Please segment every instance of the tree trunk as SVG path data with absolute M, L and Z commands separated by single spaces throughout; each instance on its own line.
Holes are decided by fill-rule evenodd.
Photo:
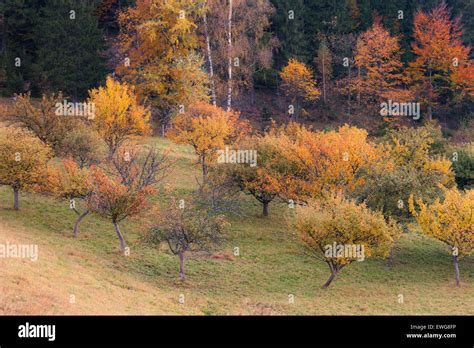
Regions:
M 122 234 L 121 233 L 117 222 L 114 221 L 113 224 L 118 237 L 119 237 L 121 250 L 124 252 L 126 247 L 126 244 Z
M 350 118 L 351 114 L 351 85 L 350 87 L 351 81 L 351 72 L 350 63 L 349 61 L 348 74 L 348 115 Z
M 229 0 L 228 26 L 228 90 L 227 107 L 227 111 L 231 111 L 232 101 L 232 18 L 233 4 L 233 0 Z
M 19 202 L 19 189 L 15 187 L 13 188 L 14 198 L 14 205 L 13 203 L 14 210 L 19 210 L 20 207 Z
M 215 86 L 214 81 L 214 75 L 212 57 L 212 53 L 210 43 L 210 39 L 208 29 L 207 15 L 208 14 L 204 13 L 203 18 L 206 43 L 207 54 L 209 67 L 209 79 L 210 83 L 211 95 L 212 104 L 215 106 L 217 105 L 216 98 Z
M 392 267 L 394 262 L 394 248 L 393 246 L 390 250 L 389 258 L 388 259 L 388 263 L 389 267 Z
M 337 274 L 337 270 L 336 269 L 332 269 L 331 274 L 327 281 L 322 287 L 323 288 L 327 288 L 331 283 L 333 281 Z
M 114 145 L 109 145 L 108 153 L 107 158 L 109 160 L 111 160 L 113 157 L 116 151 L 116 146 Z
M 180 266 L 180 273 L 179 271 L 180 280 L 183 281 L 185 280 L 184 263 L 184 251 L 180 251 L 182 252 L 179 252 Z
M 84 217 L 88 215 L 89 213 L 89 211 L 87 209 L 85 212 L 79 215 L 75 223 L 74 228 L 74 237 L 77 237 L 79 230 L 79 226 Z
M 432 72 L 430 68 L 429 75 L 429 103 L 427 111 L 428 111 L 428 117 L 431 122 L 432 119 L 432 110 L 431 99 L 433 92 L 432 76 Z
M 322 66 L 323 88 L 323 99 L 325 104 L 327 102 L 326 95 L 326 81 L 325 64 L 325 57 L 323 52 Z
M 265 201 L 264 203 L 263 201 L 263 216 L 266 217 L 269 215 L 269 202 Z
M 206 160 L 206 156 L 204 155 L 201 156 L 201 161 L 203 177 L 203 181 L 205 181 L 207 177 L 208 173 L 208 169 Z
M 460 287 L 460 275 L 458 261 L 458 256 L 453 256 L 454 266 L 455 270 L 456 282 L 456 286 L 459 287 Z
M 360 106 L 361 100 L 360 82 L 361 71 L 360 67 L 360 65 L 358 68 L 358 89 L 357 100 L 358 106 Z
M 295 117 L 294 121 L 298 123 L 299 121 L 299 110 L 300 108 L 299 103 L 300 105 L 299 100 L 299 98 L 296 98 L 295 113 Z
M 427 110 L 428 114 L 428 118 L 431 122 L 432 118 L 432 106 L 430 105 L 428 105 Z

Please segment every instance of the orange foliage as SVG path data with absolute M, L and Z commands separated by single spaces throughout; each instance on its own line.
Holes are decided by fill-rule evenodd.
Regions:
M 172 125 L 167 135 L 174 141 L 178 143 L 190 144 L 194 149 L 195 153 L 199 156 L 204 176 L 207 176 L 207 170 L 208 162 L 214 160 L 216 156 L 217 150 L 222 149 L 227 145 L 232 144 L 242 138 L 249 130 L 248 122 L 239 119 L 240 114 L 237 112 L 229 112 L 209 104 L 200 102 L 190 106 L 186 112 L 178 115 L 172 120 Z
M 463 33 L 460 24 L 460 19 L 450 20 L 450 11 L 444 2 L 428 13 L 420 11 L 415 15 L 413 36 L 415 40 L 412 45 L 413 52 L 416 56 L 415 60 L 409 64 L 409 73 L 414 85 L 413 90 L 421 99 L 423 103 L 431 107 L 437 105 L 437 99 L 441 92 L 449 90 L 459 96 L 468 92 L 472 94 L 474 83 L 472 77 L 473 73 L 472 63 L 469 59 L 470 48 L 463 45 L 461 39 Z
M 314 101 L 318 99 L 321 91 L 316 86 L 316 81 L 314 80 L 312 71 L 303 63 L 295 59 L 290 59 L 287 65 L 283 69 L 280 74 L 282 81 L 282 87 L 286 94 L 292 101 L 296 103 L 296 109 L 298 109 L 301 101 Z M 296 110 L 296 119 L 298 116 L 298 110 Z
M 326 191 L 353 190 L 364 182 L 363 178 L 358 176 L 359 171 L 369 163 L 376 161 L 379 155 L 374 145 L 367 141 L 367 131 L 345 125 L 337 131 L 323 132 L 313 132 L 302 126 L 296 126 L 293 122 L 289 125 L 275 132 L 271 141 L 280 152 L 281 156 L 274 159 L 273 167 L 274 169 L 271 181 L 277 191 L 283 194 L 286 198 L 298 201 L 305 201 L 311 197 L 319 197 Z
M 385 98 L 398 100 L 401 95 L 406 100 L 408 96 L 402 91 L 397 91 L 402 81 L 402 77 L 401 70 L 403 65 L 400 59 L 401 53 L 399 41 L 397 37 L 391 36 L 388 30 L 382 26 L 379 20 L 375 20 L 374 25 L 359 36 L 357 43 L 355 58 L 355 64 L 362 72 L 361 76 L 356 79 L 357 88 L 362 93 L 374 98 Z

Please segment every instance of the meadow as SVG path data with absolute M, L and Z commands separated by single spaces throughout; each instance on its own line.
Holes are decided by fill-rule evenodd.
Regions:
M 179 260 L 164 247 L 154 248 L 142 242 L 142 237 L 157 216 L 151 210 L 132 220 L 126 220 L 121 227 L 130 250 L 129 257 L 120 252 L 118 241 L 111 222 L 91 214 L 83 221 L 78 238 L 72 236 L 75 214 L 70 210 L 68 202 L 33 193 L 21 193 L 21 211 L 12 210 L 12 189 L 3 185 L 0 189 L 0 243 L 39 244 L 39 259 L 35 262 L 25 259 L 0 259 L 2 278 L 0 285 L 0 314 L 105 314 L 230 315 L 474 315 L 474 259 L 472 255 L 460 260 L 461 287 L 455 287 L 454 272 L 448 247 L 419 233 L 419 227 L 411 223 L 396 245 L 394 262 L 391 267 L 384 259 L 367 259 L 342 270 L 328 290 L 320 288 L 330 274 L 326 264 L 304 253 L 302 245 L 289 223 L 292 211 L 285 202 L 271 202 L 269 218 L 261 218 L 261 205 L 251 197 L 242 196 L 240 215 L 228 215 L 231 225 L 226 234 L 226 242 L 212 253 L 188 253 L 186 264 L 186 281 L 180 281 L 178 276 Z M 200 175 L 192 149 L 183 145 L 176 145 L 163 138 L 150 137 L 137 140 L 143 144 L 151 144 L 163 149 L 171 147 L 176 162 L 156 198 L 166 210 L 165 187 L 178 197 L 191 193 L 197 187 L 196 178 Z

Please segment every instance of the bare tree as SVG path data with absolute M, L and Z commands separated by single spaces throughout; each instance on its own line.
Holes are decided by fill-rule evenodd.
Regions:
M 168 207 L 162 211 L 160 218 L 160 223 L 152 228 L 146 237 L 146 241 L 152 244 L 167 243 L 171 252 L 175 255 L 179 256 L 180 263 L 179 274 L 181 280 L 185 280 L 185 272 L 184 267 L 185 253 L 192 250 L 210 251 L 212 247 L 218 245 L 222 242 L 223 238 L 222 234 L 227 223 L 223 215 L 216 214 L 205 208 L 194 205 L 193 202 L 178 202 L 174 198 Z

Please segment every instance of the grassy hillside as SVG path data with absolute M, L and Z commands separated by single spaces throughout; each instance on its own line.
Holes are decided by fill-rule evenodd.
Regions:
M 181 283 L 178 278 L 179 259 L 164 248 L 157 250 L 140 243 L 140 237 L 155 217 L 149 212 L 135 220 L 123 223 L 122 229 L 131 251 L 128 257 L 119 253 L 119 243 L 110 222 L 96 216 L 89 216 L 84 220 L 78 239 L 71 237 L 75 214 L 70 211 L 68 202 L 55 200 L 49 197 L 25 193 L 21 194 L 21 211 L 11 210 L 12 194 L 9 188 L 0 186 L 0 243 L 37 243 L 39 247 L 39 259 L 36 263 L 25 259 L 0 259 L 1 278 L 0 287 L 0 314 L 277 314 L 323 314 L 327 315 L 388 314 L 474 314 L 474 257 L 465 258 L 460 262 L 462 286 L 455 289 L 454 272 L 447 247 L 416 233 L 416 226 L 412 226 L 411 232 L 403 235 L 397 246 L 394 266 L 390 269 L 385 260 L 365 260 L 344 269 L 328 290 L 320 289 L 330 273 L 327 265 L 303 254 L 301 246 L 289 227 L 286 218 L 290 212 L 285 203 L 271 203 L 269 219 L 260 218 L 261 207 L 249 197 L 245 197 L 243 203 L 243 216 L 230 217 L 232 224 L 225 244 L 215 254 L 191 253 L 186 262 L 187 280 Z M 177 162 L 166 183 L 177 196 L 188 194 L 196 185 L 197 170 L 193 165 L 195 160 L 190 148 L 172 145 L 166 140 L 155 138 L 145 140 L 164 148 L 172 146 Z M 239 247 L 240 256 L 233 256 L 234 247 Z M 404 296 L 404 303 L 398 303 L 399 294 Z M 289 303 L 289 294 L 294 295 L 294 303 Z M 184 304 L 179 302 L 180 295 L 184 295 Z M 159 201 L 166 202 L 165 196 L 160 196 Z

